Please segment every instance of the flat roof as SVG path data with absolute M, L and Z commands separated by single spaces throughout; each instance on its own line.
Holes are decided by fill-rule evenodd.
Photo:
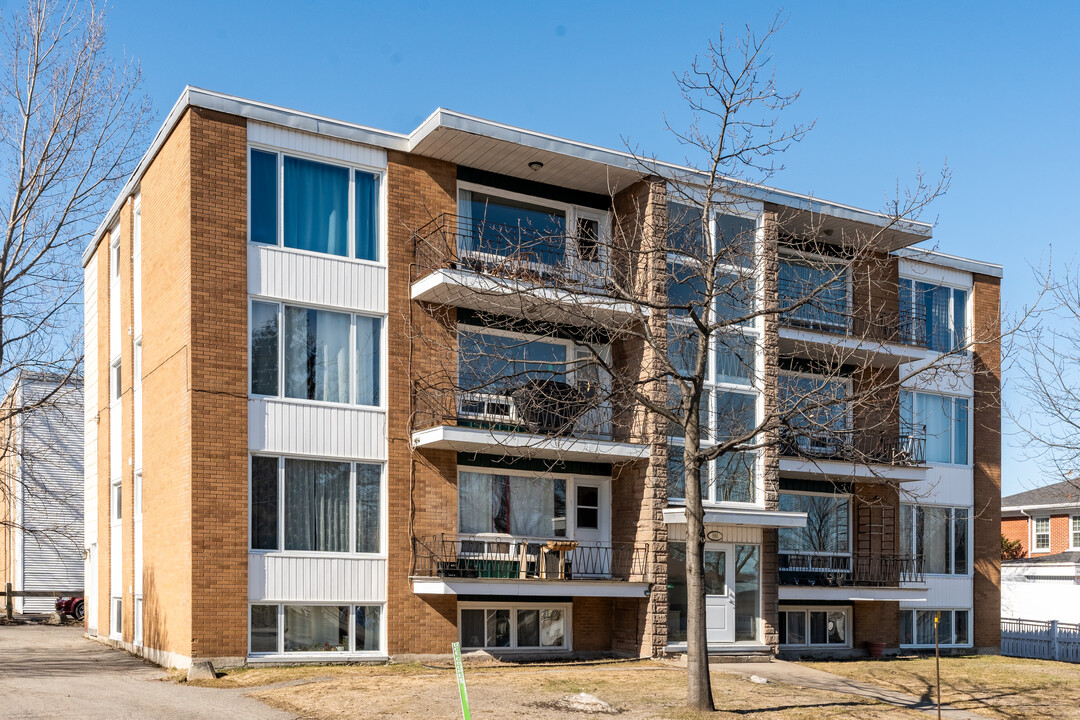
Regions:
M 411 133 L 401 134 L 187 85 L 170 111 L 138 164 L 96 231 L 81 259 L 85 267 L 97 245 L 112 226 L 125 200 L 136 188 L 147 168 L 187 108 L 198 107 L 307 132 L 383 148 L 435 157 L 454 152 L 453 136 L 466 136 L 497 144 L 510 145 L 557 157 L 564 169 L 569 165 L 583 172 L 581 181 L 594 183 L 654 174 L 690 182 L 701 181 L 705 175 L 689 167 L 657 160 L 639 158 L 628 152 L 615 150 L 495 122 L 439 107 Z M 764 185 L 728 179 L 739 188 L 739 195 L 799 210 L 879 226 L 886 224 L 889 218 L 884 214 Z M 911 236 L 915 243 L 932 235 L 932 224 L 910 221 L 894 231 Z M 964 261 L 981 266 L 991 266 L 973 261 Z M 937 253 L 930 262 L 939 263 Z M 591 167 L 592 177 L 583 171 Z

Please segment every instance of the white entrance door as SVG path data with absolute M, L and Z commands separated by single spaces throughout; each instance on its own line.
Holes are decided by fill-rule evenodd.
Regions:
M 732 545 L 709 544 L 705 546 L 704 559 L 706 626 L 707 642 L 711 644 L 732 643 L 735 639 L 734 572 L 734 554 Z
M 609 542 L 610 536 L 610 509 L 609 482 L 605 480 L 576 478 L 574 484 L 573 510 L 574 516 L 574 539 L 580 544 L 573 552 L 573 572 L 576 577 L 610 577 L 612 565 L 612 547 Z

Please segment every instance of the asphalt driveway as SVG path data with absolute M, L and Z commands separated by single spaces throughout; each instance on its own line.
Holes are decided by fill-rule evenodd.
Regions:
M 170 682 L 160 669 L 126 653 L 83 638 L 81 626 L 4 625 L 0 627 L 0 718 L 82 718 L 100 720 L 117 718 L 178 719 L 242 718 L 286 720 L 294 717 L 244 696 L 244 690 L 225 690 L 191 687 Z

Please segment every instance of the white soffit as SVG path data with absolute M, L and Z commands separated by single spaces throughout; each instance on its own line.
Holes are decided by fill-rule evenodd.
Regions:
M 704 512 L 704 520 L 706 524 L 738 525 L 774 528 L 804 528 L 807 521 L 807 514 L 802 512 L 769 511 L 762 508 L 725 508 L 705 507 Z M 686 524 L 685 511 L 684 507 L 669 507 L 662 510 L 665 524 Z

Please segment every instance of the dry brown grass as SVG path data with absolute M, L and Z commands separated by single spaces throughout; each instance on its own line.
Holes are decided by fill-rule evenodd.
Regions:
M 1080 720 L 1080 690 L 1080 666 L 1065 663 L 981 655 L 941 658 L 942 702 L 989 717 L 1010 720 L 1017 718 L 1068 720 Z M 935 672 L 933 656 L 877 661 L 804 662 L 800 664 L 920 697 L 935 698 Z
M 549 704 L 579 691 L 593 694 L 621 710 L 615 717 L 624 720 L 670 719 L 695 720 L 706 716 L 685 710 L 685 669 L 657 661 L 573 667 L 550 665 L 468 667 L 466 672 L 472 716 L 478 720 L 502 720 L 543 717 L 559 720 L 582 720 L 584 713 L 553 709 Z M 461 717 L 455 678 L 452 669 L 412 665 L 368 666 L 257 668 L 232 672 L 204 686 L 250 688 L 250 696 L 305 718 L 331 719 L 364 717 L 391 720 L 414 718 L 454 720 Z M 871 720 L 919 718 L 917 713 L 846 695 L 778 684 L 758 685 L 733 674 L 713 673 L 714 698 L 720 710 L 709 718 L 759 718 L 773 720 L 825 720 L 856 717 Z

